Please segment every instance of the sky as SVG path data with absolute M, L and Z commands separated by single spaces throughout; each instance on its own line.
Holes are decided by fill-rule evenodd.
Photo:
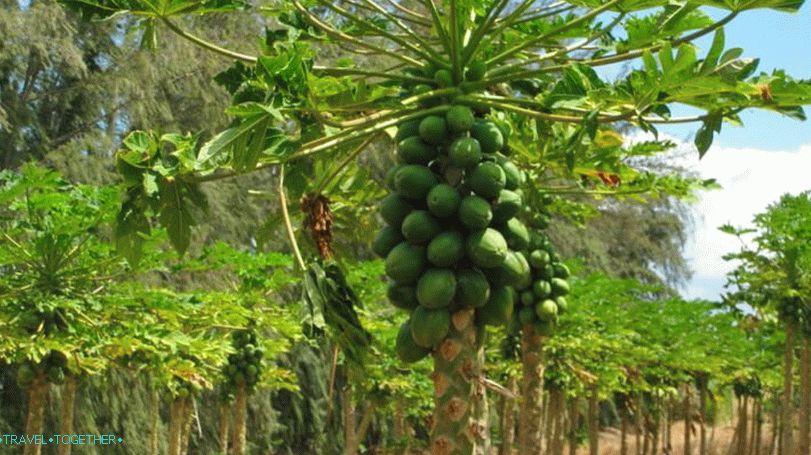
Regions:
M 811 121 L 801 122 L 768 112 L 753 112 L 743 114 L 744 128 L 726 125 L 705 157 L 699 161 L 697 151 L 686 164 L 703 177 L 717 179 L 723 189 L 704 193 L 694 208 L 695 219 L 694 230 L 684 250 L 695 275 L 683 291 L 685 297 L 717 300 L 723 289 L 726 273 L 733 267 L 721 259 L 724 254 L 738 250 L 741 246 L 736 238 L 719 232 L 717 227 L 729 223 L 739 227 L 749 225 L 755 213 L 760 212 L 786 192 L 795 194 L 811 188 Z M 760 58 L 759 71 L 771 72 L 775 68 L 784 69 L 795 78 L 811 79 L 811 2 L 795 14 L 767 11 L 753 11 L 745 13 L 726 27 L 725 32 L 727 47 L 742 47 L 746 56 Z M 691 147 L 694 125 L 659 129 L 685 147 Z M 706 49 L 709 43 L 701 40 L 698 45 Z

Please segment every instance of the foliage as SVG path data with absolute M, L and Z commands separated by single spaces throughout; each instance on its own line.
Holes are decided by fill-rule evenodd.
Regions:
M 739 266 L 730 274 L 728 286 L 737 288 L 726 297 L 731 305 L 746 304 L 756 308 L 765 315 L 776 314 L 786 322 L 808 327 L 811 313 L 811 248 L 808 243 L 811 233 L 811 193 L 806 192 L 795 196 L 786 194 L 777 202 L 772 204 L 763 212 L 756 215 L 753 220 L 753 228 L 737 228 L 727 225 L 721 227 L 721 231 L 740 237 L 744 245 L 740 252 L 728 254 L 724 259 L 737 262 Z

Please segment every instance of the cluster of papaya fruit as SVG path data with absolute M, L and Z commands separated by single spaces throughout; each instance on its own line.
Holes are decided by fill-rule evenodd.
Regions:
M 254 330 L 245 330 L 243 331 L 238 331 L 233 334 L 232 342 L 235 352 L 229 355 L 225 371 L 226 380 L 225 389 L 233 391 L 241 384 L 245 384 L 250 390 L 259 382 L 261 374 L 261 362 L 264 352 L 261 346 L 257 346 L 257 337 Z
M 29 387 L 37 375 L 44 372 L 45 376 L 49 382 L 56 385 L 60 385 L 64 383 L 67 370 L 67 358 L 64 353 L 52 349 L 39 363 L 27 362 L 21 364 L 18 368 L 16 377 L 18 384 L 22 387 Z
M 533 325 L 535 332 L 543 337 L 552 335 L 559 316 L 566 311 L 568 304 L 566 298 L 570 290 L 568 280 L 570 272 L 566 265 L 560 262 L 559 258 L 555 252 L 549 239 L 542 230 L 538 229 L 532 232 L 529 248 L 527 254 L 532 273 L 531 285 L 520 292 L 519 297 L 521 308 L 514 315 L 509 328 L 510 334 L 517 334 L 524 326 Z
M 465 308 L 475 308 L 477 325 L 506 325 L 511 321 L 517 291 L 530 285 L 531 273 L 528 261 L 523 253 L 529 246 L 529 230 L 516 216 L 523 206 L 522 186 L 527 175 L 506 157 L 506 132 L 493 122 L 477 117 L 469 107 L 454 105 L 442 116 L 430 115 L 400 125 L 397 134 L 399 163 L 387 174 L 386 183 L 392 193 L 381 201 L 380 214 L 387 225 L 380 230 L 373 243 L 375 253 L 386 259 L 386 273 L 392 281 L 388 290 L 388 298 L 394 306 L 411 312 L 410 318 L 400 329 L 396 348 L 401 361 L 412 362 L 427 356 L 449 333 L 452 313 Z

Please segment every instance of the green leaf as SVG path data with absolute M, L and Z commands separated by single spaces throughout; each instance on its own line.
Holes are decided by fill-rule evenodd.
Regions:
M 725 37 L 723 28 L 719 28 L 716 32 L 713 39 L 710 49 L 700 67 L 698 74 L 705 75 L 713 71 L 718 62 L 725 45 Z
M 189 183 L 172 180 L 162 179 L 160 183 L 159 210 L 159 221 L 167 230 L 171 244 L 176 251 L 182 255 L 187 251 L 190 243 L 191 229 L 195 222 L 191 212 L 189 201 L 204 209 L 205 198 L 196 185 Z
M 238 126 L 229 128 L 215 136 L 209 141 L 203 145 L 198 156 L 199 162 L 206 162 L 224 152 L 235 151 L 235 146 L 241 143 L 247 142 L 249 137 L 255 133 L 255 129 L 266 122 L 272 114 L 264 113 L 245 118 Z
M 151 229 L 149 222 L 143 211 L 136 202 L 138 196 L 131 196 L 128 200 L 123 203 L 116 219 L 114 234 L 114 240 L 116 251 L 124 257 L 130 264 L 134 266 L 138 264 L 142 258 L 145 239 L 149 236 Z

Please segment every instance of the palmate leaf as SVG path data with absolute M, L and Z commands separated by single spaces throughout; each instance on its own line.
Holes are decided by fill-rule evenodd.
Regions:
M 175 181 L 163 180 L 159 185 L 159 206 L 158 210 L 160 223 L 167 229 L 170 241 L 175 250 L 182 255 L 188 248 L 191 236 L 191 227 L 197 223 L 192 214 L 193 206 L 205 210 L 207 206 L 205 197 L 196 184 L 174 180 Z
M 106 18 L 122 12 L 129 12 L 137 15 L 151 17 L 166 17 L 184 14 L 201 14 L 232 11 L 244 8 L 250 3 L 243 0 L 156 0 L 152 1 L 144 0 L 61 0 L 60 2 L 70 8 L 79 12 L 86 18 Z

